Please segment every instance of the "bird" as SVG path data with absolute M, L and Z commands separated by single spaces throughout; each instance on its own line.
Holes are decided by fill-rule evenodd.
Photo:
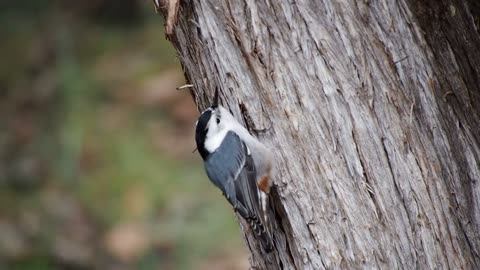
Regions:
M 212 105 L 202 112 L 196 123 L 195 134 L 197 149 L 204 162 L 205 171 L 211 182 L 220 189 L 233 208 L 249 225 L 255 236 L 260 242 L 264 250 L 268 253 L 273 250 L 273 244 L 268 217 L 268 196 L 273 182 L 271 178 L 273 162 L 271 150 L 250 134 L 248 130 L 238 122 L 228 110 L 219 104 L 219 91 L 217 87 Z

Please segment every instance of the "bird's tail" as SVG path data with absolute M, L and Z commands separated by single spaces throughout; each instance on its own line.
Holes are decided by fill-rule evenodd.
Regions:
M 265 228 L 260 219 L 256 217 L 254 217 L 249 220 L 249 224 L 255 235 L 259 239 L 264 250 L 268 253 L 272 251 L 273 249 L 273 243 L 272 238 L 269 233 Z

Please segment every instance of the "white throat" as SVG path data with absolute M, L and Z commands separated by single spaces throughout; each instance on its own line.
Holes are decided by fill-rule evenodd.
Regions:
M 220 146 L 224 139 L 228 131 L 229 130 L 224 128 L 218 132 L 215 133 L 211 135 L 207 134 L 207 136 L 205 142 L 205 149 L 211 153 L 212 153 Z

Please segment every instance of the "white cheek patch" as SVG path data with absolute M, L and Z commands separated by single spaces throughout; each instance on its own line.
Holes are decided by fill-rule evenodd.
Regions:
M 206 150 L 212 153 L 213 152 L 220 146 L 224 139 L 228 131 L 227 129 L 223 128 L 223 127 L 222 123 L 218 124 L 216 122 L 216 116 L 212 115 L 212 117 L 208 123 L 207 125 L 208 129 L 208 133 L 206 135 L 205 146 Z
M 224 139 L 227 133 L 227 130 L 220 130 L 222 131 L 215 130 L 214 134 L 213 136 L 209 136 L 209 134 L 207 134 L 207 138 L 205 142 L 205 147 L 209 152 L 213 152 L 220 146 Z M 209 129 L 209 133 L 211 132 Z M 215 129 L 217 129 L 216 126 Z

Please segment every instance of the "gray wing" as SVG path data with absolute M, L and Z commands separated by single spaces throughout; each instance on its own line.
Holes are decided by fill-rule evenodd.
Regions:
M 256 171 L 253 158 L 247 147 L 239 137 L 235 133 L 230 131 L 227 134 L 222 143 L 214 153 L 210 154 L 205 162 L 205 166 L 208 177 L 218 188 L 220 188 L 227 199 L 238 212 L 244 218 L 248 221 L 252 219 L 257 219 L 260 209 L 261 211 L 259 189 L 256 182 Z

